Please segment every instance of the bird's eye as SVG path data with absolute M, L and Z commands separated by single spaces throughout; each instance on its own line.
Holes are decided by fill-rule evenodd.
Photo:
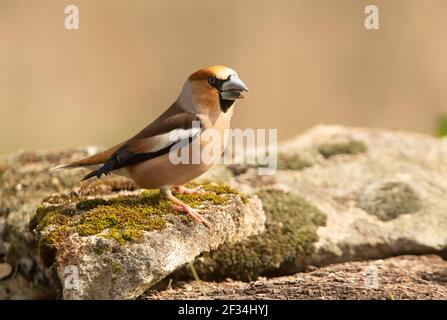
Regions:
M 208 82 L 210 85 L 214 85 L 216 81 L 216 80 L 215 76 L 212 76 L 208 77 Z

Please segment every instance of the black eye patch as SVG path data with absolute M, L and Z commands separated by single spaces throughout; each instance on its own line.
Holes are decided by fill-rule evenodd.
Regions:
M 230 76 L 228 76 L 228 78 L 224 80 L 219 79 L 214 76 L 210 76 L 209 78 L 208 76 L 208 82 L 211 86 L 215 88 L 219 91 L 221 91 L 223 85 L 225 81 L 229 80 L 230 78 Z

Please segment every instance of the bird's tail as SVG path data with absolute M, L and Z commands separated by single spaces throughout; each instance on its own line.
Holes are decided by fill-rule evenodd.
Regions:
M 91 172 L 84 177 L 81 181 L 84 181 L 96 176 L 99 179 L 101 177 L 101 173 L 98 172 L 98 170 L 95 170 Z
M 101 152 L 94 155 L 90 156 L 74 161 L 64 164 L 59 165 L 50 169 L 50 171 L 54 171 L 66 169 L 81 168 L 92 168 L 97 169 L 101 165 L 108 160 L 108 158 L 122 145 L 120 144 Z
M 49 169 L 49 172 L 57 171 L 61 170 L 79 168 L 87 168 L 92 169 L 94 170 L 84 177 L 81 181 L 84 181 L 91 178 L 96 176 L 96 177 L 100 178 L 102 174 L 106 173 L 101 171 L 101 164 L 80 164 L 76 162 L 75 162 L 73 163 L 62 164 L 55 167 Z
M 66 163 L 68 164 L 63 164 L 50 168 L 49 171 L 50 172 L 68 169 L 81 168 L 85 168 L 96 169 L 101 165 L 99 164 L 82 164 L 77 161 L 78 162 Z
M 50 172 L 66 169 L 73 168 L 75 167 L 73 167 L 69 164 L 63 164 L 56 166 L 49 169 L 49 173 Z
M 79 168 L 86 168 L 95 170 L 82 179 L 85 180 L 95 176 L 99 178 L 102 174 L 106 174 L 110 171 L 107 166 L 101 170 L 100 169 L 103 165 L 111 156 L 122 144 L 119 144 L 109 149 L 94 155 L 79 160 L 64 164 L 59 165 L 50 169 L 50 172 L 61 170 Z

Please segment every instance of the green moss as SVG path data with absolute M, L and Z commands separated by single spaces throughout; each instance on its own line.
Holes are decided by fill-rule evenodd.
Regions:
M 222 205 L 227 202 L 219 195 L 230 194 L 235 194 L 240 196 L 242 201 L 244 204 L 248 202 L 248 197 L 244 194 L 240 192 L 236 189 L 226 184 L 219 184 L 211 183 L 199 184 L 194 182 L 186 185 L 186 187 L 192 188 L 196 187 L 200 185 L 204 191 L 208 192 L 207 194 L 191 195 L 180 195 L 181 200 L 185 201 L 189 204 L 191 204 L 186 201 L 211 201 L 213 205 Z M 193 196 L 197 196 L 196 198 Z
M 107 205 L 108 203 L 108 201 L 104 199 L 100 198 L 97 198 L 93 199 L 88 199 L 79 201 L 76 205 L 76 209 L 79 210 L 90 210 L 98 206 L 103 205 Z
M 206 191 L 211 192 L 217 194 L 215 195 L 228 194 L 239 194 L 239 191 L 232 187 L 226 184 L 218 184 L 208 183 L 210 184 L 205 184 L 201 187 Z
M 318 240 L 317 231 L 318 226 L 324 225 L 327 216 L 299 195 L 292 193 L 288 193 L 277 190 L 265 190 L 258 193 L 263 205 L 267 218 L 266 229 L 263 234 L 252 237 L 235 245 L 221 245 L 219 249 L 196 259 L 194 265 L 201 279 L 222 279 L 228 277 L 244 280 L 253 280 L 262 275 L 273 275 L 279 270 L 289 264 L 294 264 L 297 258 L 311 254 L 314 249 L 313 243 Z
M 322 144 L 317 147 L 318 152 L 325 158 L 329 158 L 336 155 L 343 154 L 348 154 L 353 155 L 365 152 L 367 151 L 367 146 L 361 141 L 353 140 L 344 142 L 332 143 Z
M 31 230 L 36 230 L 39 237 L 39 251 L 50 266 L 56 251 L 56 246 L 64 242 L 64 238 L 70 234 L 77 233 L 81 236 L 98 235 L 102 237 L 115 240 L 121 244 L 131 241 L 139 241 L 143 236 L 144 231 L 163 230 L 166 226 L 166 214 L 179 216 L 182 221 L 191 221 L 188 215 L 174 211 L 169 200 L 164 199 L 157 190 L 146 190 L 137 195 L 113 197 L 108 199 L 100 198 L 80 199 L 74 201 L 75 197 L 71 197 L 67 204 L 65 199 L 59 199 L 62 203 L 53 202 L 51 206 L 42 206 L 38 208 L 35 216 L 30 226 Z M 188 195 L 178 194 L 178 198 L 193 207 L 211 205 L 225 205 L 228 200 L 222 194 L 240 194 L 237 190 L 225 185 L 211 184 L 204 184 L 202 188 L 210 193 L 204 194 Z M 106 250 L 98 249 L 98 254 L 103 254 Z M 243 200 L 248 198 L 244 195 L 240 195 Z
M 29 230 L 31 231 L 37 228 L 38 224 L 41 223 L 41 229 L 43 225 L 42 221 L 45 217 L 48 214 L 57 210 L 57 206 L 48 206 L 46 207 L 41 205 L 36 209 L 36 213 L 32 218 L 29 225 Z
M 319 153 L 313 149 L 307 150 L 300 150 L 300 152 L 296 152 L 294 153 L 290 151 L 286 152 L 277 152 L 277 169 L 282 170 L 301 170 L 313 166 L 316 161 L 315 155 Z M 249 167 L 253 167 L 257 168 L 261 167 L 265 167 L 265 165 L 257 164 L 247 166 Z
M 140 210 L 142 206 L 154 213 L 162 214 L 170 210 L 170 202 L 161 197 L 158 190 L 145 190 L 140 196 L 118 197 L 107 200 L 102 198 L 94 199 L 86 199 L 78 201 L 76 205 L 76 209 L 87 211 L 92 210 L 100 206 L 105 206 L 112 209 L 115 208 L 123 209 L 123 206 L 133 209 Z M 244 198 L 244 195 L 240 193 L 236 189 L 224 184 L 214 184 L 210 183 L 204 184 L 190 183 L 185 186 L 192 188 L 201 185 L 203 189 L 210 193 L 202 194 L 195 194 L 191 195 L 181 194 L 176 195 L 179 199 L 192 206 L 203 205 L 206 201 L 213 205 L 224 205 L 227 200 L 219 195 L 228 194 L 237 194 Z
M 277 163 L 277 168 L 280 170 L 301 170 L 305 168 L 309 167 L 313 165 L 309 160 L 305 159 L 302 155 L 298 154 L 292 154 L 280 152 L 279 154 L 278 152 Z
M 405 183 L 396 181 L 387 181 L 389 182 L 380 183 L 373 185 L 364 191 L 360 198 L 359 206 L 368 213 L 376 216 L 383 221 L 388 221 L 396 218 L 402 214 L 407 214 L 416 212 L 420 210 L 422 206 L 422 202 L 416 192 L 410 186 Z
M 440 138 L 445 137 L 447 136 L 447 115 L 443 114 L 445 115 L 440 115 L 437 120 L 437 123 L 435 135 Z
M 58 225 L 57 223 L 65 223 L 66 221 L 55 213 L 50 213 L 37 226 L 36 230 L 43 230 L 47 226 L 51 226 L 52 230 L 41 233 L 37 248 L 38 249 L 38 253 L 45 267 L 49 268 L 53 265 L 58 247 L 58 244 L 63 243 L 65 238 L 68 236 L 69 229 L 68 224 L 66 225 L 62 224 Z
M 130 207 L 122 204 L 117 205 L 101 205 L 92 209 L 82 216 L 79 223 L 76 227 L 77 232 L 82 236 L 87 236 L 101 233 L 104 237 L 114 239 L 121 243 L 128 241 L 135 241 L 141 239 L 143 231 L 162 230 L 165 226 L 165 220 L 160 216 L 160 208 L 148 206 L 134 206 Z M 104 233 L 101 232 L 108 230 Z
M 104 244 L 105 245 L 96 246 L 94 249 L 94 251 L 97 255 L 101 256 L 105 253 L 109 251 L 110 249 L 108 245 Z
M 118 262 L 114 260 L 112 261 L 111 262 L 111 266 L 113 275 L 114 274 L 118 274 L 122 272 L 123 270 L 123 269 L 122 265 Z
M 47 238 L 42 238 L 38 243 L 38 253 L 41 259 L 44 266 L 48 268 L 52 266 L 55 260 L 57 251 L 53 241 L 52 241 Z
M 164 228 L 166 223 L 163 217 L 166 213 L 173 213 L 168 201 L 160 197 L 158 191 L 152 190 L 148 190 L 138 196 L 126 197 L 118 197 L 107 200 L 102 198 L 96 199 L 87 199 L 81 200 L 75 205 L 79 213 L 76 217 L 67 215 L 68 210 L 60 208 L 41 208 L 36 215 L 38 222 L 35 226 L 36 231 L 40 232 L 50 225 L 55 230 L 49 231 L 49 235 L 44 240 L 47 242 L 56 232 L 58 228 L 63 227 L 68 228 L 68 232 L 76 232 L 82 236 L 89 236 L 99 234 L 106 238 L 113 239 L 122 244 L 128 241 L 138 241 L 142 236 L 144 231 L 160 230 Z

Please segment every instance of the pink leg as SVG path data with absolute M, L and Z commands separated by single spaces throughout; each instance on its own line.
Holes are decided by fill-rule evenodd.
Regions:
M 173 202 L 172 205 L 173 209 L 182 212 L 189 214 L 196 222 L 203 223 L 206 227 L 211 227 L 211 225 L 201 214 L 202 210 L 193 209 L 188 205 L 182 201 L 172 195 L 171 191 L 167 188 L 161 188 L 160 191 L 164 197 L 165 197 Z

